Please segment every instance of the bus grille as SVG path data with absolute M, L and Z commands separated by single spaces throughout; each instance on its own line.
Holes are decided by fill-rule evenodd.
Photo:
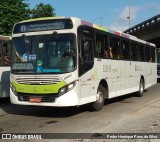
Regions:
M 51 103 L 55 102 L 56 97 L 52 95 L 54 95 L 55 94 L 49 95 L 44 94 L 46 95 L 35 95 L 37 96 L 30 94 L 24 94 L 18 93 L 18 99 L 19 101 L 28 102 L 30 101 L 30 97 L 34 97 L 32 96 L 36 97 L 41 98 L 41 102 L 46 102 Z
M 58 77 L 52 77 L 50 76 L 46 77 L 48 76 L 41 77 L 43 76 L 30 77 L 26 77 L 28 76 L 22 77 L 18 76 L 16 79 L 16 83 L 17 82 L 20 84 L 25 84 L 40 85 L 55 84 L 59 83 L 60 81 L 61 83 L 61 79 Z

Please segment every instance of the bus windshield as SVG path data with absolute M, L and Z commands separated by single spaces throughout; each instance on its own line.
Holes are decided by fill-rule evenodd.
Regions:
M 58 74 L 56 73 L 65 73 L 74 71 L 76 67 L 76 52 L 75 35 L 73 34 L 54 34 L 54 33 L 50 35 L 46 35 L 26 36 L 24 35 L 20 37 L 17 37 L 13 38 L 12 63 L 11 68 L 12 72 L 23 73 L 35 73 L 39 74 L 52 73 Z

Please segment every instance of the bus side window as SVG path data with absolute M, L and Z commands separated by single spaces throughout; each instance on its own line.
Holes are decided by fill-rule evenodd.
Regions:
M 129 41 L 125 40 L 122 40 L 121 43 L 122 59 L 123 60 L 129 60 L 130 58 L 130 54 Z
M 138 56 L 139 52 L 138 49 L 138 45 L 136 43 L 132 42 L 131 43 L 131 60 L 136 61 L 140 60 L 138 59 L 139 57 Z
M 139 51 L 140 61 L 145 61 L 145 50 L 144 45 L 140 44 L 139 47 Z
M 96 36 L 96 53 L 98 58 L 104 58 L 105 56 L 104 57 L 105 43 L 105 36 L 99 33 L 97 33 Z
M 91 39 L 87 39 L 82 37 L 79 37 L 78 41 L 79 41 L 78 45 L 79 43 L 79 76 L 80 76 L 92 68 L 93 64 L 93 58 L 94 60 L 93 51 L 93 41 Z
M 113 59 L 120 59 L 121 57 L 120 43 L 120 39 L 116 37 L 112 37 L 111 35 L 110 40 L 110 47 L 112 50 Z
M 140 44 L 137 44 L 137 61 L 141 61 L 140 52 Z
M 93 55 L 92 42 L 91 40 L 85 39 L 84 42 L 84 51 L 83 49 L 84 53 L 83 56 L 84 54 L 84 61 L 87 62 L 92 62 L 93 60 Z
M 6 42 L 5 48 L 3 49 L 5 49 L 4 60 L 4 65 L 8 66 L 9 64 L 10 66 L 10 60 L 11 50 L 11 46 L 9 42 Z
M 152 47 L 151 48 L 151 60 L 152 58 L 151 62 L 155 62 L 155 56 L 156 52 L 155 54 L 156 50 L 156 49 Z
M 82 45 L 83 47 L 84 43 L 83 39 L 84 38 L 80 37 L 78 39 L 78 48 L 79 46 L 78 50 L 79 64 L 82 65 L 83 63 L 83 59 L 82 54 L 83 50 L 82 52 L 83 48 Z
M 5 43 L 1 43 L 0 46 L 0 65 L 5 66 L 9 66 L 10 65 L 10 61 L 11 49 L 11 43 L 7 42 L 3 42 Z
M 150 46 L 146 45 L 148 46 L 145 46 L 145 49 L 146 53 L 145 51 L 146 55 L 145 53 L 146 57 L 146 62 L 151 62 L 151 51 Z

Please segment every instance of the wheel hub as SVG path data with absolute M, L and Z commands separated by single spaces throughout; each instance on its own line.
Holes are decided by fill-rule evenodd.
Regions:
M 97 103 L 101 103 L 103 100 L 103 96 L 102 92 L 98 92 L 97 96 L 96 94 L 96 99 Z

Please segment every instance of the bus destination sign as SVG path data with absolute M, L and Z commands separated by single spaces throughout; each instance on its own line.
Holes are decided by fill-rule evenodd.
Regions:
M 73 27 L 73 25 L 71 19 L 60 19 L 62 20 L 58 19 L 60 20 L 56 19 L 52 19 L 54 20 L 49 20 L 33 21 L 24 23 L 20 23 L 16 24 L 14 29 L 13 32 L 14 34 L 17 33 L 35 32 L 42 31 L 56 30 L 67 29 L 72 29 Z

